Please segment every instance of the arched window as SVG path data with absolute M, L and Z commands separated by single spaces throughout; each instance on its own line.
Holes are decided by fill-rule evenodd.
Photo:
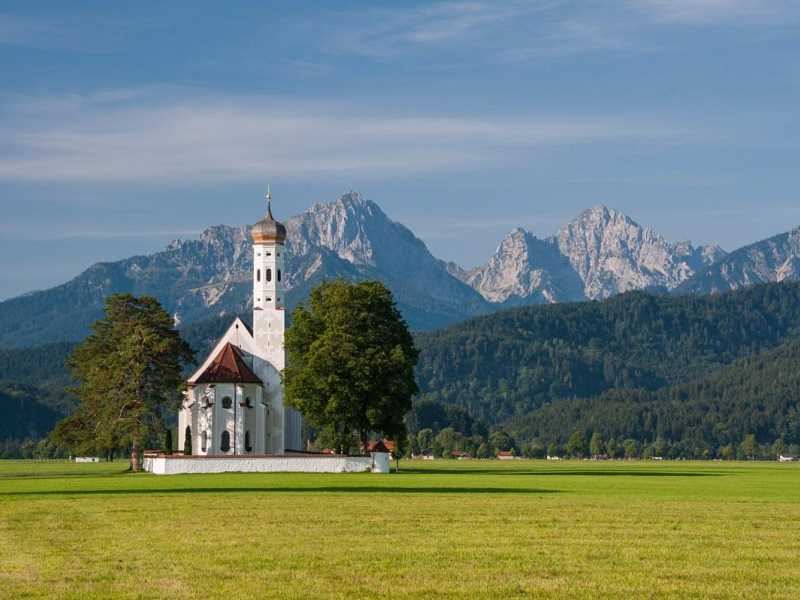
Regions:
M 205 452 L 207 451 L 208 441 L 208 431 L 204 431 L 201 440 L 202 444 L 201 445 L 202 451 Z
M 271 268 L 267 268 L 266 271 L 265 277 L 267 282 L 270 282 L 272 279 L 272 273 Z
M 220 447 L 221 451 L 226 452 L 230 450 L 230 433 L 226 430 L 224 430 L 221 435 L 221 443 Z
M 277 271 L 277 281 L 280 282 L 281 280 L 281 271 L 279 268 Z
M 250 438 L 250 432 L 246 430 L 245 435 L 245 449 L 247 452 L 251 452 L 252 448 Z
M 232 400 L 229 396 L 225 396 L 222 401 L 222 405 L 224 409 L 231 409 L 232 407 Z
M 184 444 L 184 455 L 192 455 L 192 436 L 191 427 L 187 425 L 185 429 Z
M 259 281 L 260 283 L 261 279 L 260 269 L 257 269 L 256 278 L 258 283 Z
M 253 406 L 250 397 L 246 397 L 245 399 L 244 406 L 248 408 L 253 408 Z

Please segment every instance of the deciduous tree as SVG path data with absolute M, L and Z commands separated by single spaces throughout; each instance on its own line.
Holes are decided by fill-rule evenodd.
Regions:
M 413 371 L 418 354 L 405 322 L 396 307 L 390 291 L 380 282 L 351 283 L 342 281 L 324 283 L 313 290 L 307 305 L 298 305 L 293 314 L 292 324 L 286 333 L 287 365 L 284 374 L 287 404 L 301 411 L 316 427 L 330 427 L 335 435 L 337 451 L 344 452 L 354 431 L 364 449 L 371 431 L 396 440 L 406 435 L 404 416 L 411 408 L 411 398 L 418 391 Z

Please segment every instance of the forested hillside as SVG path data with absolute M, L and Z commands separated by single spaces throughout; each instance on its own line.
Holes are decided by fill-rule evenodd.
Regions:
M 797 413 L 791 394 L 798 386 L 800 351 L 792 339 L 800 334 L 800 283 L 766 284 L 722 295 L 673 297 L 634 292 L 603 301 L 526 307 L 477 318 L 435 333 L 419 333 L 415 339 L 421 351 L 417 374 L 421 392 L 408 423 L 413 432 L 429 429 L 435 432 L 450 428 L 476 440 L 488 438 L 489 431 L 503 429 L 514 434 L 520 446 L 533 439 L 561 444 L 576 430 L 647 443 L 669 439 L 683 455 L 701 456 L 695 450 L 740 443 L 744 435 L 755 434 L 760 443 L 797 439 Z M 73 401 L 65 390 L 70 380 L 64 362 L 73 345 L 67 343 L 0 351 L 0 389 L 3 395 L 3 416 L 15 424 L 0 431 L 0 436 L 38 436 L 69 410 Z M 181 333 L 202 359 L 230 322 L 226 316 L 182 326 Z
M 578 397 L 592 397 L 614 388 L 654 390 L 670 385 L 695 380 L 738 359 L 773 348 L 800 331 L 800 283 L 785 283 L 758 286 L 722 295 L 677 297 L 649 295 L 641 292 L 624 294 L 605 301 L 526 307 L 478 318 L 434 333 L 418 334 L 417 342 L 421 352 L 417 375 L 423 398 L 464 407 L 474 416 L 494 426 L 533 411 L 547 404 Z
M 508 423 L 508 429 L 519 440 L 541 439 L 543 444 L 566 444 L 575 431 L 583 432 L 585 439 L 598 433 L 603 441 L 617 440 L 620 448 L 625 438 L 653 444 L 657 442 L 677 456 L 713 456 L 726 447 L 734 449 L 751 434 L 757 443 L 786 445 L 800 444 L 800 412 L 798 408 L 800 387 L 800 341 L 792 340 L 771 351 L 748 357 L 694 382 L 670 386 L 654 392 L 639 390 L 611 390 L 591 400 L 577 399 L 556 402 Z

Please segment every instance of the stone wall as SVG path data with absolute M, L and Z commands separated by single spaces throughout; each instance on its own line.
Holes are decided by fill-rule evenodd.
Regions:
M 388 472 L 388 454 L 385 458 L 376 453 L 371 457 L 351 457 L 322 455 L 282 456 L 189 457 L 177 456 L 146 456 L 143 461 L 143 467 L 146 471 L 156 474 L 168 474 L 242 472 L 306 472 L 329 473 L 362 472 Z

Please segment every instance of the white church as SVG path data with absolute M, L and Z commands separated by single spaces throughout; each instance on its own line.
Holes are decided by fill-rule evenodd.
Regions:
M 267 215 L 255 224 L 251 231 L 253 242 L 253 328 L 252 332 L 238 316 L 200 367 L 187 381 L 187 391 L 179 416 L 179 440 L 182 445 L 187 434 L 191 439 L 192 454 L 197 456 L 210 455 L 282 454 L 287 450 L 301 451 L 301 416 L 297 411 L 284 405 L 280 373 L 285 365 L 284 333 L 285 321 L 283 280 L 284 276 L 286 227 L 272 217 L 271 194 L 267 193 Z
M 144 469 L 159 474 L 241 471 L 304 471 L 327 472 L 358 471 L 388 472 L 388 454 L 374 451 L 370 457 L 345 457 L 313 454 L 302 452 L 301 426 L 302 418 L 299 412 L 285 405 L 281 377 L 285 364 L 284 332 L 285 328 L 284 292 L 286 227 L 272 217 L 271 192 L 267 191 L 267 214 L 252 227 L 253 251 L 253 331 L 237 316 L 203 363 L 187 381 L 187 388 L 178 417 L 178 444 L 183 449 L 187 436 L 191 441 L 191 455 L 145 456 Z

